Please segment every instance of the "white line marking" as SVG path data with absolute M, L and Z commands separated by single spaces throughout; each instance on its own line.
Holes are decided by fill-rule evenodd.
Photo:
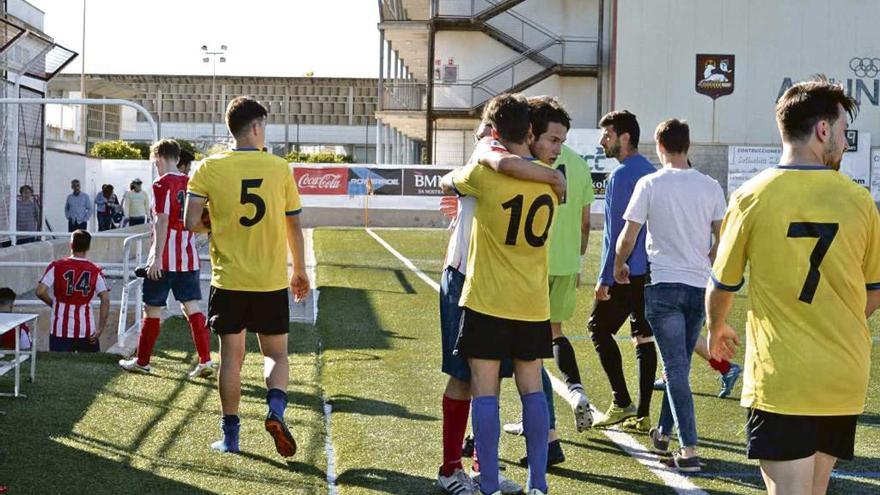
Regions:
M 329 495 L 338 495 L 338 490 L 336 484 L 337 476 L 336 465 L 335 450 L 332 440 L 331 417 L 332 413 L 332 406 L 328 401 L 326 396 L 322 390 L 323 411 L 324 415 L 325 437 L 325 453 L 327 460 L 327 469 L 326 476 L 328 492 Z M 312 284 L 313 291 L 317 287 L 316 272 L 317 263 L 314 251 L 313 234 L 313 229 L 306 229 L 304 233 L 305 239 L 305 258 L 308 275 Z M 323 366 L 323 345 L 318 334 L 317 377 L 322 376 Z M 317 321 L 317 307 L 315 310 L 315 317 Z
M 411 261 L 396 250 L 383 239 L 375 233 L 370 228 L 366 228 L 365 231 L 384 247 L 407 267 L 417 275 L 421 279 L 439 293 L 440 289 L 439 284 L 429 277 L 411 262 Z
M 324 409 L 325 437 L 325 450 L 327 458 L 327 475 L 328 495 L 337 495 L 338 492 L 336 484 L 337 475 L 336 470 L 335 450 L 331 438 L 331 420 L 332 406 L 327 401 L 326 397 L 323 397 L 324 404 L 323 409 Z
M 648 451 L 636 440 L 628 434 L 618 430 L 603 430 L 604 434 L 622 450 L 634 458 L 659 478 L 679 495 L 709 495 L 705 491 L 699 488 L 683 475 L 662 465 L 658 456 Z M 439 284 L 428 277 L 409 260 L 397 251 L 371 230 L 367 227 L 367 232 L 405 265 L 436 291 L 440 291 Z M 548 372 L 555 392 L 565 401 L 569 401 L 568 388 L 564 383 L 552 374 Z
M 614 429 L 603 429 L 603 433 L 622 450 L 628 454 L 659 478 L 679 495 L 708 495 L 705 491 L 693 484 L 688 478 L 661 464 L 660 457 L 650 452 L 632 436 L 622 431 Z M 554 390 L 565 402 L 570 404 L 570 398 L 567 385 L 548 371 L 549 376 Z M 594 409 L 594 417 L 602 414 Z

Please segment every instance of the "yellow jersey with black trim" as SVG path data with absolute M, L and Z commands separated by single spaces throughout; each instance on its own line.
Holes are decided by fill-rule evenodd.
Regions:
M 212 286 L 223 289 L 258 292 L 276 291 L 288 287 L 289 281 L 287 263 L 288 257 L 286 217 L 301 213 L 301 204 L 292 172 L 285 160 L 272 154 L 254 149 L 239 149 L 220 153 L 207 158 L 194 174 L 188 185 L 188 194 L 207 199 L 211 224 L 210 253 L 212 264 Z
M 472 164 L 463 168 L 454 176 L 453 184 L 457 194 L 476 198 L 476 204 L 472 226 L 466 277 L 460 302 L 462 306 L 487 315 L 519 321 L 545 321 L 550 319 L 548 280 L 548 241 L 557 200 L 549 185 L 520 180 L 500 174 L 488 167 Z
M 741 287 L 747 265 L 749 271 L 744 376 L 741 402 L 743 406 L 777 414 L 823 416 L 860 414 L 864 410 L 869 376 L 872 340 L 865 315 L 867 290 L 880 290 L 880 216 L 870 193 L 843 174 L 824 166 L 780 166 L 763 172 L 733 193 L 724 221 L 712 278 L 716 287 L 733 291 Z

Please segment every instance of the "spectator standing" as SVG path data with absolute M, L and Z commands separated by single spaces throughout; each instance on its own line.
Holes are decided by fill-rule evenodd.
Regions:
M 96 196 L 95 203 L 95 210 L 97 215 L 98 225 L 98 231 L 104 231 L 109 230 L 113 228 L 113 221 L 114 215 L 120 208 L 118 199 L 114 193 L 114 187 L 110 184 L 104 184 L 102 187 L 102 192 Z
M 129 226 L 140 225 L 146 223 L 150 209 L 150 203 L 149 198 L 146 192 L 142 190 L 142 179 L 136 178 L 130 182 L 130 190 L 124 193 L 122 203 L 122 207 Z
M 33 195 L 33 188 L 29 185 L 23 185 L 20 189 L 20 195 L 17 202 L 17 211 L 16 228 L 20 231 L 36 231 L 40 230 L 40 212 L 39 205 Z M 37 241 L 37 238 L 32 236 L 18 238 L 17 244 L 24 244 Z
M 67 197 L 65 207 L 65 216 L 68 221 L 68 231 L 72 232 L 79 229 L 86 230 L 88 220 L 91 214 L 91 201 L 89 195 L 81 191 L 80 180 L 72 180 L 71 185 L 72 193 Z

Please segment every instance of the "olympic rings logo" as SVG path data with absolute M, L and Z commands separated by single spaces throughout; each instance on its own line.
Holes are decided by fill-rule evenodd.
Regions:
M 850 60 L 849 66 L 853 71 L 857 77 L 862 77 L 873 78 L 880 74 L 880 58 L 874 57 L 855 57 Z

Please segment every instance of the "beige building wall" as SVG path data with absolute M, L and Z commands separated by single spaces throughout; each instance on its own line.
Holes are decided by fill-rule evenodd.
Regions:
M 614 107 L 630 109 L 640 118 L 645 143 L 651 140 L 650 132 L 659 121 L 672 116 L 689 119 L 694 143 L 721 144 L 771 145 L 779 143 L 773 112 L 776 99 L 788 78 L 795 82 L 822 72 L 843 83 L 861 103 L 861 114 L 851 127 L 880 136 L 880 75 L 873 69 L 865 76 L 856 75 L 850 67 L 852 59 L 880 57 L 880 33 L 875 24 L 880 16 L 880 3 L 855 0 L 725 0 L 712 2 L 689 0 L 620 0 L 617 8 L 616 71 L 614 78 Z M 694 91 L 696 53 L 735 54 L 735 93 L 717 100 L 714 110 L 715 130 L 713 135 L 713 100 Z M 880 60 L 873 59 L 874 66 L 880 71 Z

